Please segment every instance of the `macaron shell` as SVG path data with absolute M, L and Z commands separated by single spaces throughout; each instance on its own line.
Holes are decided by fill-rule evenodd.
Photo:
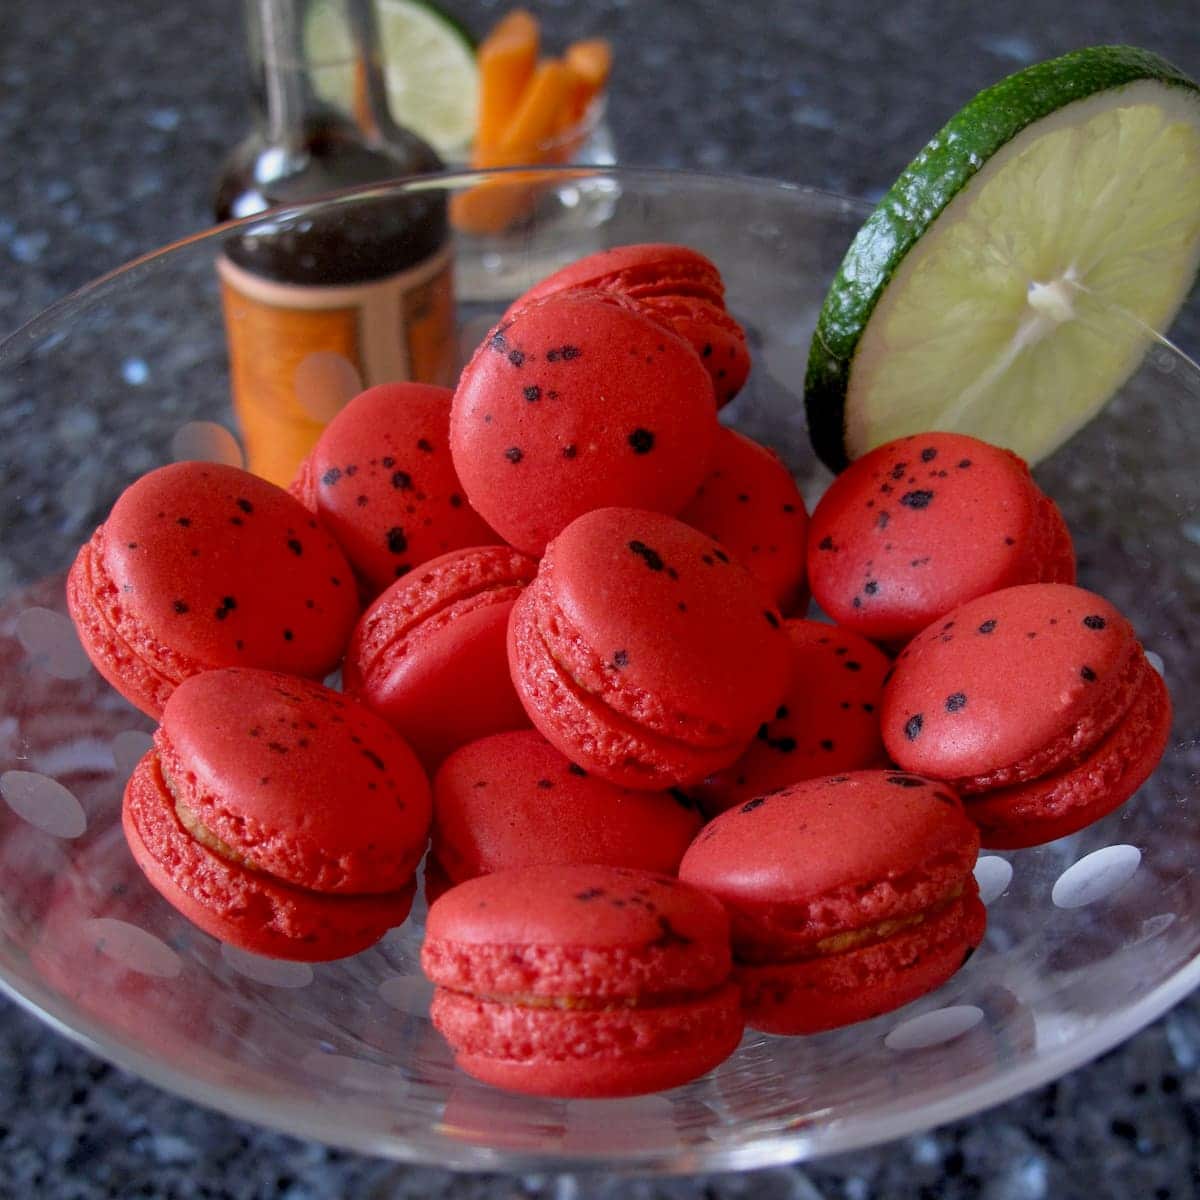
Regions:
M 564 267 L 527 291 L 510 306 L 505 318 L 531 302 L 557 292 L 583 288 L 615 292 L 636 301 L 649 314 L 689 342 L 700 356 L 712 379 L 717 405 L 723 405 L 741 389 L 751 366 L 743 329 L 725 310 L 724 286 L 715 263 L 688 247 L 671 244 L 634 244 L 597 252 Z
M 623 718 L 655 734 L 699 748 L 721 748 L 748 741 L 763 718 L 773 712 L 786 686 L 789 672 L 787 635 L 762 585 L 713 540 L 671 517 L 629 509 L 612 508 L 590 512 L 573 523 L 548 550 L 529 593 L 540 636 L 557 665 L 580 687 Z
M 883 680 L 892 663 L 873 643 L 850 631 L 816 621 L 790 620 L 783 623 L 791 645 L 791 682 L 771 720 L 764 722 L 746 751 L 732 766 L 709 777 L 694 792 L 711 815 L 808 778 L 887 765 L 880 726 Z
M 397 578 L 430 559 L 459 548 L 486 544 L 501 540 L 468 504 L 448 450 L 452 390 L 416 382 L 380 384 L 359 394 L 331 420 L 301 468 L 292 492 L 317 514 L 336 539 L 372 597 Z
M 728 765 L 744 750 L 744 742 L 738 741 L 712 747 L 694 747 L 646 729 L 616 713 L 598 697 L 578 687 L 548 653 L 538 625 L 536 597 L 529 591 L 516 602 L 510 619 L 508 649 L 511 674 L 519 696 L 534 726 L 548 742 L 583 768 L 620 787 L 655 792 L 671 787 L 692 785 Z
M 315 683 L 270 672 L 230 669 L 197 675 L 181 684 L 168 702 L 155 740 L 164 776 L 174 794 L 210 833 L 256 870 L 298 887 L 341 894 L 394 892 L 408 884 L 425 847 L 431 812 L 429 784 L 411 749 L 385 722 L 351 699 Z
M 971 875 L 980 838 L 957 797 L 936 782 L 894 771 L 866 771 L 806 781 L 727 811 L 707 825 L 688 850 L 680 866 L 680 879 L 719 898 L 731 911 L 735 951 L 740 958 L 766 962 L 809 954 L 828 937 L 931 910 Z
M 456 1063 L 469 1074 L 495 1087 L 528 1094 L 583 1098 L 631 1096 L 666 1090 L 706 1074 L 736 1050 L 743 1028 L 737 988 L 728 984 L 698 1000 L 649 1008 L 578 1011 L 505 1005 L 438 989 L 430 1012 L 435 1025 L 456 1048 Z
M 1086 590 L 1065 585 L 1043 584 L 1004 589 L 955 609 L 916 638 L 900 656 L 883 698 L 883 737 L 889 753 L 905 769 L 962 782 L 969 790 L 1006 785 L 1045 774 L 1059 765 L 1078 760 L 1120 719 L 1149 667 L 1128 621 L 1107 600 Z
M 620 789 L 572 764 L 533 730 L 494 735 L 458 749 L 443 764 L 436 776 L 432 856 L 455 882 L 493 871 L 527 865 L 594 863 L 672 874 L 702 822 L 696 805 L 682 792 L 656 794 Z
M 300 503 L 280 488 L 237 468 L 211 463 L 176 463 L 143 475 L 119 497 L 109 516 L 77 558 L 68 587 L 68 601 L 90 657 L 119 691 L 126 676 L 134 681 L 129 698 L 156 717 L 172 687 L 189 674 L 224 666 L 261 667 L 313 678 L 326 674 L 339 660 L 358 611 L 351 569 L 330 535 Z
M 778 608 L 786 614 L 806 607 L 805 569 L 807 515 L 803 500 L 789 471 L 773 452 L 730 428 L 719 430 L 708 474 L 691 500 L 678 514 L 679 519 L 712 537 L 763 583 Z
M 938 988 L 957 972 L 984 938 L 987 912 L 978 897 L 975 881 L 970 879 L 963 897 L 923 923 L 883 941 L 856 950 L 797 961 L 762 965 L 738 965 L 734 976 L 741 989 L 747 1024 L 766 1033 L 791 1035 L 812 1034 L 863 1021 L 894 1010 Z
M 1081 763 L 1032 781 L 967 798 L 966 813 L 980 827 L 982 844 L 987 848 L 1014 849 L 1037 845 L 1074 833 L 1107 815 L 1129 799 L 1153 773 L 1168 743 L 1173 712 L 1167 689 L 1157 671 L 1149 670 L 1128 712 Z
M 462 374 L 451 411 L 451 441 L 454 463 L 472 504 L 513 546 L 538 555 L 550 539 L 580 514 L 608 504 L 622 503 L 672 513 L 687 503 L 706 471 L 717 429 L 711 382 L 697 356 L 686 343 L 641 313 L 633 304 L 609 293 L 554 294 L 521 310 L 490 333 Z
M 614 998 L 711 991 L 725 982 L 729 969 L 728 918 L 717 900 L 673 878 L 600 865 L 546 865 L 512 869 L 470 879 L 447 892 L 430 908 L 422 954 L 423 969 L 434 984 L 479 995 Z
M 507 547 L 482 547 L 456 551 L 434 560 L 388 588 L 364 614 L 351 639 L 344 667 L 345 691 L 359 699 L 405 736 L 431 770 L 456 747 L 496 732 L 529 727 L 529 719 L 514 690 L 507 663 L 507 627 L 513 602 L 536 571 L 537 562 Z
M 531 302 L 561 291 L 583 288 L 617 291 L 639 297 L 649 294 L 691 294 L 717 302 L 723 301 L 724 288 L 718 268 L 711 260 L 689 247 L 671 243 L 637 243 L 608 248 L 576 260 L 541 280 L 514 301 L 505 314 L 506 319 Z
M 389 928 L 401 924 L 408 915 L 415 889 L 412 883 L 390 895 L 338 896 L 293 887 L 213 854 L 182 827 L 158 766 L 157 753 L 151 750 L 139 763 L 126 788 L 122 819 L 129 850 L 150 883 L 169 903 L 202 930 L 227 943 L 256 954 L 299 961 L 327 961 L 353 955 L 375 943 Z
M 963 434 L 929 433 L 898 439 L 863 456 L 838 476 L 815 509 L 809 526 L 808 579 L 815 599 L 834 620 L 880 642 L 903 642 L 951 609 L 978 596 L 1011 586 L 1040 581 L 1074 583 L 1074 558 L 1065 524 L 1055 505 L 1035 485 L 1024 462 L 1011 453 Z
M 369 687 L 361 692 L 362 699 L 411 743 L 431 770 L 460 745 L 500 731 L 528 728 L 530 721 L 512 686 L 507 663 L 506 640 L 512 598 L 461 611 L 452 622 L 411 635 L 407 653 L 396 658 L 391 669 L 376 669 Z
M 722 407 L 734 398 L 744 385 L 751 368 L 751 359 L 743 328 L 726 310 L 723 304 L 692 296 L 661 295 L 636 297 L 637 303 L 649 315 L 689 343 L 698 354 L 712 381 L 717 407 Z

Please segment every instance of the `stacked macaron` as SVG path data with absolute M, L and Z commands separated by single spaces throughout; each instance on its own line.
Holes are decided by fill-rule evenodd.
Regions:
M 657 244 L 612 248 L 565 267 L 516 300 L 473 353 L 454 392 L 410 383 L 375 387 L 356 398 L 328 425 L 288 493 L 236 468 L 183 462 L 135 481 L 80 553 L 68 579 L 68 605 L 97 669 L 161 727 L 124 794 L 125 837 L 148 881 L 177 909 L 209 934 L 256 954 L 317 961 L 357 953 L 407 918 L 423 854 L 430 910 L 422 962 L 436 988 L 432 1017 L 466 1072 L 500 1087 L 555 1096 L 619 1096 L 678 1085 L 718 1065 L 737 1046 L 744 1022 L 772 1034 L 812 1034 L 889 1012 L 944 984 L 984 939 L 985 914 L 972 873 L 979 846 L 1030 846 L 1077 831 L 1123 804 L 1155 769 L 1169 735 L 1170 701 L 1127 620 L 1101 597 L 1076 587 L 1073 549 L 1064 518 L 1014 455 L 960 434 L 919 434 L 876 449 L 842 472 L 809 518 L 790 471 L 770 449 L 718 423 L 717 412 L 746 382 L 751 360 L 715 264 L 691 249 Z M 806 619 L 809 591 L 831 621 Z M 318 683 L 340 667 L 342 691 Z

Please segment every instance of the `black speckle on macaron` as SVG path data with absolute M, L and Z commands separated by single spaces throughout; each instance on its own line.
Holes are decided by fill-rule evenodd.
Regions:
M 387 547 L 391 554 L 404 554 L 408 548 L 408 542 L 403 527 L 396 526 L 389 529 L 385 535 Z
M 648 453 L 654 448 L 655 436 L 651 431 L 639 427 L 630 433 L 627 440 L 629 444 L 636 454 L 643 455 Z
M 998 623 L 996 619 L 988 619 L 979 625 L 977 631 L 980 634 L 987 635 L 992 633 L 996 628 Z
M 927 508 L 935 496 L 932 490 L 915 490 L 905 493 L 900 499 L 901 505 L 918 510 Z
M 947 696 L 945 703 L 945 708 L 947 712 L 954 713 L 961 711 L 967 704 L 967 698 L 965 693 L 961 692 L 956 692 Z
M 646 566 L 651 570 L 657 572 L 663 571 L 665 565 L 660 555 L 654 550 L 639 540 L 633 540 L 628 543 L 628 549 L 643 560 Z
M 1083 618 L 1082 622 L 1084 626 L 1091 630 L 1098 631 L 1105 630 L 1107 623 L 1104 617 L 1096 615 L 1088 615 Z
M 904 727 L 904 732 L 905 736 L 908 741 L 915 741 L 922 731 L 924 720 L 923 714 L 917 713 L 909 718 Z

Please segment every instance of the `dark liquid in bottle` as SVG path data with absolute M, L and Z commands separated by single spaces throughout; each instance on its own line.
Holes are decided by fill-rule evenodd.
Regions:
M 282 211 L 277 221 L 256 225 L 253 232 L 232 234 L 224 243 L 224 251 L 235 264 L 264 278 L 284 283 L 330 286 L 365 282 L 407 270 L 441 250 L 448 237 L 446 193 L 434 188 L 427 192 L 362 199 L 298 219 Z M 218 185 L 214 204 L 218 221 L 248 216 L 276 206 L 299 204 L 343 190 L 441 170 L 443 164 L 432 149 L 411 134 L 404 143 L 384 149 L 366 145 L 358 128 L 333 114 L 306 117 L 300 144 L 288 154 L 252 138 L 230 157 Z

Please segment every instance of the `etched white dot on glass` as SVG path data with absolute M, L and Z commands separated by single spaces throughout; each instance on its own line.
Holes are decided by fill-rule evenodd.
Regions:
M 12 769 L 0 776 L 0 792 L 9 808 L 28 823 L 52 836 L 68 839 L 78 838 L 87 830 L 87 819 L 83 807 L 71 791 L 54 779 L 39 773 Z
M 173 461 L 198 461 L 213 462 L 238 467 L 244 467 L 244 459 L 240 445 L 232 433 L 222 425 L 209 421 L 194 421 L 183 425 L 172 438 L 171 449 Z
M 36 667 L 56 678 L 67 680 L 83 678 L 92 668 L 70 620 L 66 615 L 44 607 L 31 607 L 18 614 L 15 624 L 16 637 Z
M 1089 854 L 1066 869 L 1057 879 L 1051 893 L 1052 902 L 1059 908 L 1068 909 L 1083 907 L 1110 896 L 1129 881 L 1137 870 L 1141 860 L 1141 852 L 1136 846 L 1119 844 L 1102 848 Z
M 140 974 L 161 978 L 174 978 L 181 972 L 183 964 L 179 955 L 158 937 L 139 927 L 115 918 L 99 917 L 85 920 L 83 928 L 98 950 L 110 959 Z
M 341 409 L 363 389 L 362 379 L 355 365 L 343 356 L 332 351 L 316 351 L 306 356 L 297 366 L 294 375 L 294 385 L 297 402 L 312 419 L 322 424 L 328 423 Z
M 884 1040 L 886 1046 L 897 1053 L 930 1048 L 947 1043 L 963 1035 L 981 1022 L 984 1016 L 983 1010 L 973 1005 L 956 1005 L 928 1012 L 904 1021 L 891 1030 Z
M 987 906 L 1000 897 L 1007 889 L 1013 877 L 1013 867 L 1009 861 L 996 855 L 988 855 L 979 858 L 974 869 L 975 878 L 979 887 L 980 900 Z

